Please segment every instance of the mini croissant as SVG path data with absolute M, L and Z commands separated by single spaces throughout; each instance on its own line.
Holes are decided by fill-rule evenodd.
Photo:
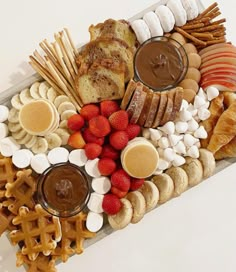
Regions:
M 228 144 L 220 148 L 214 155 L 214 156 L 216 160 L 220 160 L 226 158 L 232 157 L 236 157 L 236 135 Z

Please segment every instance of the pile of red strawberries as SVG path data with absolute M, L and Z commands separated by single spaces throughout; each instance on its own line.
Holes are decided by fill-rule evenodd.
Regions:
M 131 190 L 136 190 L 140 188 L 145 180 L 141 179 L 136 179 L 129 176 L 122 168 L 120 161 L 120 154 L 122 149 L 125 148 L 129 141 L 133 139 L 139 135 L 141 129 L 139 125 L 129 123 L 129 117 L 127 112 L 121 109 L 116 101 L 108 101 L 103 101 L 99 104 L 92 104 L 86 105 L 81 109 L 80 114 L 73 115 L 68 120 L 67 126 L 72 133 L 67 143 L 72 147 L 78 149 L 84 149 L 87 157 L 90 161 L 99 157 L 98 168 L 102 176 L 109 176 L 111 181 L 111 191 L 104 197 L 103 206 L 105 212 L 109 214 L 115 214 L 119 211 L 121 207 L 119 199 L 123 197 Z

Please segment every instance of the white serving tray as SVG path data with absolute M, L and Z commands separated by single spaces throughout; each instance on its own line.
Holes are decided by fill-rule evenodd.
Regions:
M 43 78 L 38 74 L 36 73 L 29 77 L 28 77 L 16 85 L 0 93 L 0 104 L 10 105 L 10 100 L 13 95 L 30 86 L 34 83 L 34 82 L 43 80 Z M 84 248 L 86 248 L 90 246 L 110 234 L 114 232 L 114 230 L 110 227 L 108 223 L 105 223 L 102 229 L 98 232 L 94 238 L 85 240 L 84 244 Z M 155 4 L 151 6 L 130 18 L 128 21 L 131 22 L 136 19 L 142 18 L 146 12 L 155 10 L 157 6 L 164 4 L 166 4 L 168 0 L 160 0 Z M 236 162 L 236 158 L 231 158 L 233 159 L 220 160 L 222 161 L 217 162 L 217 166 L 214 174 L 216 174 L 227 167 Z M 199 8 L 200 11 L 204 10 L 204 6 L 201 0 L 196 0 L 198 4 Z

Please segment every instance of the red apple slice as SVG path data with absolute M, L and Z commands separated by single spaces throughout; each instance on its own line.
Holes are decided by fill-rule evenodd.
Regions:
M 232 44 L 226 43 L 218 43 L 220 44 L 215 44 L 207 47 L 203 49 L 199 52 L 200 57 L 201 56 L 207 52 L 208 52 L 215 49 L 220 48 L 232 47 Z
M 223 47 L 212 50 L 201 55 L 201 58 L 204 59 L 204 58 L 209 56 L 210 55 L 220 53 L 236 53 L 236 47 L 232 46 L 230 47 Z
M 215 68 L 208 70 L 201 74 L 201 77 L 203 77 L 209 74 L 214 73 L 218 73 L 216 74 L 220 73 L 222 74 L 227 73 L 231 73 L 235 74 L 234 73 L 236 74 L 236 67 L 234 66 L 231 68 L 226 68 L 222 67 L 218 68 Z
M 201 80 L 213 77 L 218 77 L 218 78 L 222 77 L 233 78 L 231 79 L 236 80 L 236 72 L 232 73 L 233 72 L 213 72 L 211 73 L 207 73 L 209 74 L 202 75 Z
M 217 64 L 208 65 L 205 67 L 201 68 L 200 72 L 202 73 L 200 74 L 203 74 L 209 71 L 209 70 L 226 68 L 227 69 L 236 69 L 236 66 L 231 64 L 225 63 L 215 63 Z
M 200 83 L 200 85 L 204 85 L 210 81 L 218 82 L 219 81 L 226 81 L 236 85 L 236 80 L 235 80 L 231 77 L 227 76 L 217 77 L 211 76 L 213 77 L 209 76 L 208 77 L 203 79 Z
M 210 80 L 201 85 L 201 86 L 205 91 L 208 87 L 212 86 L 215 87 L 220 91 L 229 91 L 236 92 L 236 83 L 232 82 L 228 79 L 223 80 L 223 79 L 221 80 Z
M 206 62 L 202 65 L 201 64 L 201 69 L 207 66 L 208 65 L 219 63 L 225 63 L 229 64 L 236 65 L 236 58 L 234 57 L 220 57 L 218 58 L 217 58 L 210 60 Z
M 204 58 L 202 58 L 202 65 L 206 62 L 216 58 L 228 57 L 232 58 L 230 57 L 236 58 L 236 53 L 228 52 L 222 52 L 218 53 L 212 54 Z

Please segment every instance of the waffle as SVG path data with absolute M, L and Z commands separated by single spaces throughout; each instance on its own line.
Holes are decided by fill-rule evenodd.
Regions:
M 9 212 L 7 208 L 3 207 L 0 207 L 0 236 L 7 230 L 13 230 L 17 228 L 12 224 L 12 219 L 13 221 L 14 215 L 10 212 Z
M 77 215 L 70 218 L 66 218 L 60 219 L 62 231 L 62 238 L 55 250 L 51 254 L 57 258 L 59 258 L 64 262 L 66 262 L 70 256 L 71 255 L 76 253 L 77 254 L 81 254 L 83 251 L 83 243 L 86 238 L 91 238 L 95 236 L 95 233 L 93 233 L 87 230 L 85 226 L 86 220 L 88 215 L 82 212 Z
M 18 214 L 18 211 L 21 206 L 25 206 L 29 208 L 29 209 L 33 209 L 35 205 L 35 203 L 33 199 L 33 196 L 36 190 L 36 182 L 34 178 L 32 176 L 32 170 L 28 169 L 26 170 L 18 171 L 16 175 L 16 179 L 14 182 L 10 182 L 12 183 L 7 182 L 6 187 L 6 191 L 5 196 L 9 199 L 5 201 L 4 200 L 3 205 L 8 207 L 9 211 L 16 215 Z
M 55 272 L 57 271 L 55 267 L 55 261 L 49 256 L 44 256 L 43 254 L 39 254 L 39 255 L 35 261 L 31 261 L 28 257 L 24 255 L 20 252 L 19 251 L 16 255 L 17 259 L 16 265 L 18 267 L 25 264 L 28 267 L 27 272 Z
M 8 183 L 13 183 L 14 180 L 16 175 L 16 172 L 12 163 L 12 160 L 9 158 L 2 157 L 0 154 L 0 202 L 2 202 L 5 195 L 6 190 L 5 189 L 5 185 Z
M 51 215 L 44 210 L 38 203 L 31 212 L 28 208 L 23 206 L 19 209 L 19 213 L 13 220 L 13 224 L 19 226 L 19 230 L 12 231 L 10 234 L 10 238 L 13 245 L 15 245 L 20 242 L 22 242 L 22 255 L 28 255 L 29 261 L 34 261 L 38 256 L 40 252 L 47 256 L 56 248 L 57 244 L 61 239 L 61 228 L 59 219 Z

